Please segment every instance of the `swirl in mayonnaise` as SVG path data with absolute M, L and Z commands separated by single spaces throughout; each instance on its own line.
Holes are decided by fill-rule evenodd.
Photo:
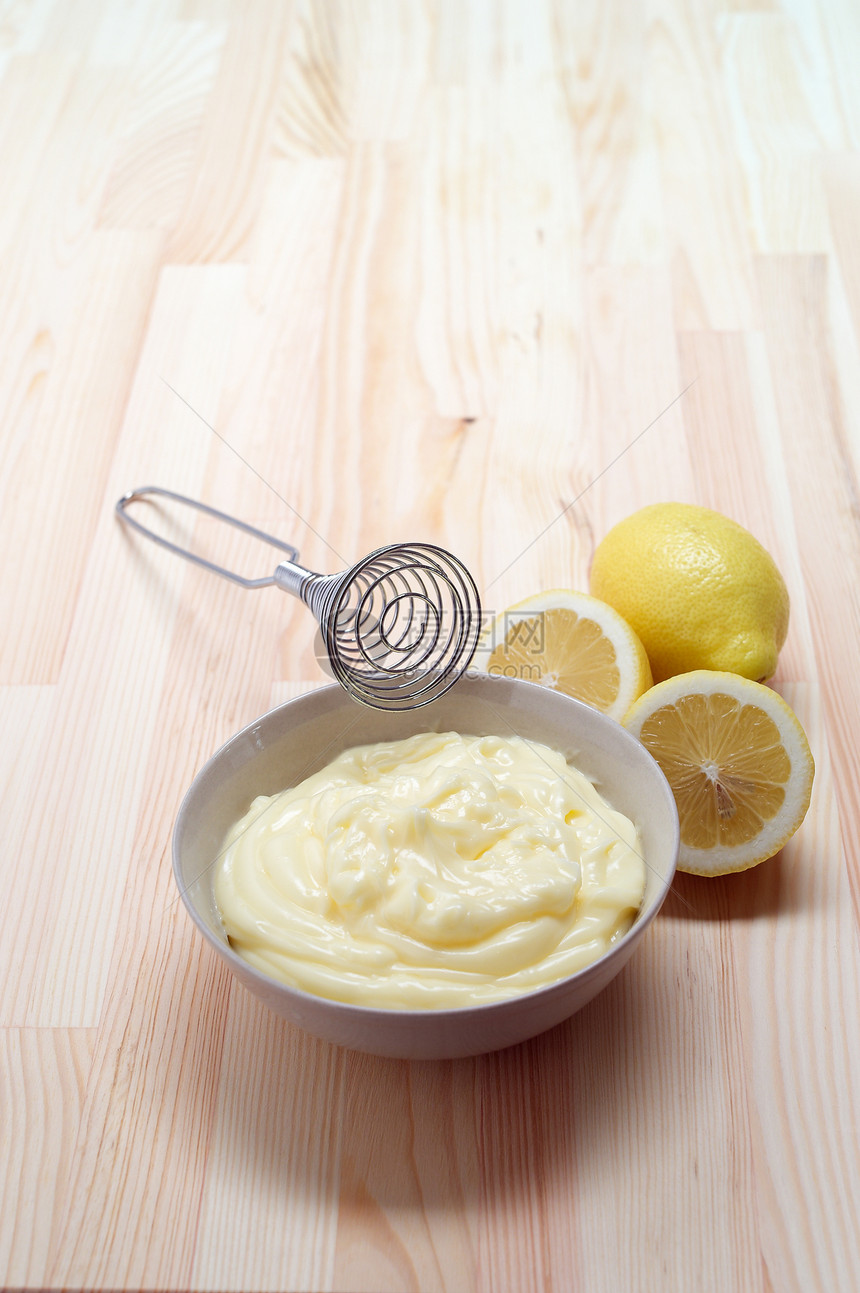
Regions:
M 314 994 L 355 1004 L 395 1009 L 454 1008 L 507 998 L 558 981 L 602 956 L 629 929 L 644 896 L 645 872 L 636 826 L 602 799 L 589 780 L 552 749 L 517 737 L 463 736 L 452 732 L 419 734 L 408 739 L 353 748 L 300 784 L 270 798 L 258 797 L 227 837 L 215 879 L 215 897 L 231 946 L 254 967 L 271 977 Z

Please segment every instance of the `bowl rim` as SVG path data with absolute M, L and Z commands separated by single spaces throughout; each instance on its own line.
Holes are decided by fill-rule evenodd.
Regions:
M 630 941 L 638 941 L 663 906 L 677 871 L 680 829 L 676 803 L 665 774 L 643 744 L 616 721 L 599 710 L 561 692 L 552 692 L 563 708 L 573 706 L 571 713 L 586 711 L 588 723 L 596 720 L 612 726 L 613 733 L 631 752 L 634 757 L 649 765 L 669 812 L 673 827 L 672 861 L 665 875 L 660 877 L 646 912 L 637 914 L 626 933 L 602 956 L 559 980 L 492 1001 L 472 1003 L 463 1006 L 408 1008 L 369 1006 L 314 994 L 266 974 L 240 956 L 226 938 L 220 941 L 204 921 L 190 895 L 191 885 L 183 886 L 180 868 L 182 834 L 197 792 L 216 764 L 228 760 L 231 749 L 252 736 L 262 723 L 289 709 L 299 709 L 313 699 L 345 695 L 339 684 L 318 686 L 273 706 L 232 734 L 200 767 L 183 795 L 174 823 L 171 846 L 173 878 L 187 912 L 207 942 L 241 978 L 254 980 L 266 993 L 277 992 L 310 1007 L 332 1013 L 347 1013 L 352 1019 L 377 1020 L 465 1020 L 471 1015 L 480 1015 L 483 1021 L 497 1011 L 510 1010 L 513 1004 L 548 1000 L 601 971 L 627 952 Z M 488 679 L 545 693 L 550 689 L 525 679 L 500 678 L 471 671 L 458 683 Z M 210 870 L 221 856 L 220 851 L 212 860 Z

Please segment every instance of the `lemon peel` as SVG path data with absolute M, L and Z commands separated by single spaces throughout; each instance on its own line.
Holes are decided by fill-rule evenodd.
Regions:
M 729 671 L 760 682 L 772 677 L 788 630 L 789 598 L 785 583 L 772 557 L 749 531 L 721 513 L 686 503 L 660 503 L 641 508 L 611 529 L 595 550 L 590 575 L 590 592 L 615 608 L 629 623 L 645 646 L 655 681 L 700 668 Z

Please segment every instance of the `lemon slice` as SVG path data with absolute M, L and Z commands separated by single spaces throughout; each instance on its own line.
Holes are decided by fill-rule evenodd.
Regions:
M 534 595 L 497 616 L 483 637 L 474 664 L 488 673 L 530 680 L 577 698 L 621 721 L 635 699 L 651 686 L 652 678 L 644 647 L 626 621 L 608 605 L 584 593 L 561 589 Z
M 731 673 L 700 670 L 676 676 L 653 687 L 634 704 L 623 725 L 645 745 L 662 769 L 672 789 L 678 808 L 681 838 L 679 870 L 701 875 L 721 875 L 747 869 L 775 855 L 800 826 L 809 805 L 815 766 L 804 731 L 790 707 L 773 689 Z

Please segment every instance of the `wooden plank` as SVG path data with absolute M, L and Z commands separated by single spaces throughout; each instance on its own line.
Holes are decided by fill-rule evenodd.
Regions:
M 355 1055 L 349 1057 L 342 1105 L 337 1243 L 332 1287 L 374 1291 L 410 1289 L 444 1291 L 474 1288 L 477 1248 L 476 1224 L 480 1198 L 479 1161 L 473 1118 L 476 1095 L 475 1067 L 470 1061 L 411 1064 Z
M 670 241 L 677 325 L 684 330 L 703 328 L 733 329 L 755 327 L 758 319 L 740 167 L 728 140 L 725 89 L 716 73 L 717 35 L 706 15 L 695 23 L 684 7 L 669 0 L 664 4 L 649 6 L 652 20 L 648 34 L 648 62 L 651 78 L 650 94 L 659 144 L 664 215 Z
M 255 0 L 232 8 L 230 26 L 215 85 L 207 98 L 205 114 L 192 166 L 193 181 L 189 187 L 181 216 L 176 224 L 168 250 L 170 262 L 225 261 L 245 257 L 244 247 L 258 215 L 271 143 L 286 44 L 293 8 L 276 0 Z
M 842 154 L 825 159 L 823 165 L 825 190 L 836 259 L 851 312 L 854 346 L 860 346 L 860 254 L 854 234 L 856 213 L 860 198 L 860 160 L 853 154 Z
M 340 1165 L 341 1121 L 344 1109 L 344 1053 L 299 1032 L 238 990 L 231 997 L 216 1110 L 210 1138 L 191 1281 L 193 1287 L 234 1289 L 331 1288 Z
M 192 1277 L 206 1170 L 219 1093 L 231 987 L 229 975 L 195 930 L 175 890 L 169 860 L 170 825 L 193 774 L 228 735 L 266 707 L 262 665 L 270 650 L 256 614 L 235 613 L 243 591 L 189 566 L 181 614 L 171 637 L 162 686 L 150 694 L 157 699 L 150 736 L 143 743 L 143 783 L 148 791 L 139 801 L 121 904 L 115 910 L 99 1034 L 71 1167 L 72 1188 L 55 1232 L 50 1278 L 62 1284 L 187 1287 Z M 235 683 L 222 705 L 211 702 L 211 677 L 229 658 Z M 222 635 L 200 631 L 194 607 L 211 602 L 213 625 L 222 625 Z M 218 267 L 181 273 L 203 283 L 225 273 Z M 264 600 L 253 604 L 264 617 L 271 612 Z M 188 725 L 188 703 L 196 721 Z
M 806 727 L 817 763 L 817 781 L 810 813 L 804 828 L 773 861 L 751 871 L 734 896 L 734 912 L 747 915 L 733 926 L 743 1051 L 741 1071 L 749 1074 L 748 1093 L 761 1252 L 770 1287 L 789 1290 L 823 1287 L 849 1290 L 860 1267 L 860 1249 L 853 1206 L 860 1189 L 860 1037 L 850 1023 L 860 1010 L 860 960 L 846 854 L 842 850 L 828 744 L 816 688 L 800 683 L 782 689 Z M 840 1109 L 839 1128 L 834 1125 L 829 1111 Z
M 772 555 L 786 582 L 791 603 L 789 637 L 781 653 L 774 681 L 778 688 L 784 680 L 814 677 L 815 662 L 800 554 L 797 544 L 791 492 L 786 472 L 782 434 L 775 407 L 764 341 L 760 334 L 692 333 L 679 336 L 682 381 L 693 382 L 684 403 L 687 437 L 697 488 L 697 501 L 730 516 L 751 531 Z M 743 464 L 739 470 L 736 434 L 744 438 Z
M 162 247 L 160 234 L 108 232 L 94 235 L 67 274 L 61 270 L 52 278 L 58 290 L 43 292 L 39 283 L 17 284 L 11 311 L 18 327 L 5 387 L 10 408 L 0 455 L 4 479 L 0 491 L 3 540 L 16 559 L 0 564 L 0 593 L 16 631 L 0 640 L 0 678 L 7 683 L 40 684 L 59 681 L 91 550 L 116 435 L 132 385 L 137 351 L 151 305 Z
M 762 253 L 829 252 L 831 245 L 821 174 L 822 155 L 842 134 L 821 118 L 821 96 L 813 94 L 807 78 L 808 51 L 794 23 L 782 14 L 745 13 L 720 21 L 719 33 L 734 147 L 743 171 L 745 200 L 752 249 Z
M 60 812 L 32 812 L 20 848 L 31 860 L 27 875 L 32 898 L 8 941 L 19 972 L 2 986 L 2 1017 L 11 1024 L 93 1027 L 100 1018 L 137 813 L 149 793 L 146 770 L 179 602 L 179 587 L 184 565 L 170 575 L 155 548 L 144 549 L 120 529 L 112 508 L 120 494 L 149 478 L 196 492 L 212 447 L 211 433 L 191 438 L 176 432 L 176 400 L 160 378 L 169 357 L 171 375 L 180 382 L 186 369 L 207 374 L 215 390 L 245 274 L 238 266 L 207 270 L 170 270 L 165 276 L 127 412 L 121 441 L 96 512 L 93 550 L 74 605 L 74 616 L 50 725 L 39 747 L 41 784 L 48 785 Z
M 856 460 L 852 458 L 842 377 L 835 363 L 829 323 L 834 287 L 830 263 L 823 257 L 766 258 L 758 262 L 769 359 L 788 478 L 792 492 L 798 547 L 803 567 L 818 676 L 821 681 L 840 817 L 844 825 L 858 810 L 858 760 L 852 717 L 860 703 L 855 675 L 837 664 L 856 637 L 860 623 L 860 601 L 853 573 L 860 558 L 860 534 L 853 520 L 857 495 Z M 860 912 L 860 864 L 852 838 L 846 835 L 843 843 L 850 862 L 854 903 Z
M 573 530 L 579 545 L 577 586 L 585 589 L 593 549 L 613 525 L 638 507 L 660 501 L 693 501 L 696 496 L 686 424 L 690 399 L 699 371 L 680 371 L 673 322 L 673 291 L 671 278 L 665 269 L 595 268 L 588 276 L 585 329 L 588 338 L 582 418 L 578 432 L 569 437 L 576 455 L 564 503 L 573 504 L 555 528 Z
M 6 1286 L 38 1287 L 47 1285 L 47 1259 L 56 1219 L 65 1203 L 69 1186 L 70 1151 L 79 1125 L 86 1082 L 96 1037 L 93 1029 L 17 1029 L 0 1027 L 0 1102 L 4 1111 L 4 1174 L 0 1191 L 0 1258 Z
M 188 189 L 205 111 L 218 69 L 225 39 L 224 23 L 202 22 L 162 22 L 146 33 L 134 58 L 128 60 L 134 70 L 122 124 L 116 133 L 114 152 L 98 218 L 99 228 L 173 228 L 179 220 Z
M 670 898 L 664 918 L 616 984 L 569 1024 L 571 1070 L 556 1065 L 553 1082 L 566 1082 L 574 1159 L 569 1186 L 553 1191 L 554 1207 L 559 1208 L 567 1192 L 572 1198 L 577 1287 L 657 1289 L 695 1287 L 717 1290 L 741 1282 L 752 1289 L 762 1287 L 757 1266 L 757 1232 L 752 1200 L 751 1153 L 746 1118 L 728 930 L 718 887 L 685 883 L 683 878 Z M 670 1170 L 655 1172 L 656 1159 L 672 1165 Z M 555 1284 L 563 1287 L 563 1268 L 558 1264 Z
M 669 249 L 664 234 L 665 221 L 649 63 L 642 55 L 647 31 L 647 15 L 643 7 L 625 0 L 608 4 L 592 3 L 553 7 L 553 30 L 556 61 L 569 110 L 576 127 L 571 162 L 582 190 L 583 223 L 582 248 L 588 265 L 655 265 L 664 263 Z

